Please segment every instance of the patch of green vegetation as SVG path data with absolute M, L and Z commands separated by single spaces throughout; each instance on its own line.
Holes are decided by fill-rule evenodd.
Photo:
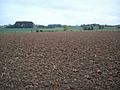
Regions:
M 11 33 L 24 32 L 35 32 L 35 30 L 31 28 L 0 28 L 0 33 Z
M 60 32 L 65 31 L 72 32 L 70 31 L 74 32 L 85 31 L 120 31 L 120 29 L 118 29 L 115 27 L 105 27 L 102 29 L 97 28 L 99 27 L 94 27 L 94 29 L 92 30 L 83 30 L 83 27 L 77 26 L 67 26 L 63 27 L 51 28 L 0 28 L 0 33 L 14 33 L 23 32 L 21 33 L 30 32 Z

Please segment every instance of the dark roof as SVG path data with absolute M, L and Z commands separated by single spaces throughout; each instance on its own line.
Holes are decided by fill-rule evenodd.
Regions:
M 16 21 L 14 25 L 16 28 L 33 28 L 34 27 L 34 23 L 31 21 Z

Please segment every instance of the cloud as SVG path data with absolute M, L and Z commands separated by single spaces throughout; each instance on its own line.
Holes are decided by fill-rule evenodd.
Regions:
M 55 23 L 68 24 L 77 25 L 75 24 L 92 23 L 111 24 L 119 24 L 120 20 L 119 18 L 120 12 L 119 13 L 120 8 L 119 5 L 120 1 L 118 0 L 2 0 L 0 4 L 1 7 L 0 10 L 1 11 L 0 18 L 1 19 L 0 24 L 4 24 L 13 23 L 18 20 L 26 20 L 35 22 L 37 24 L 46 24 Z

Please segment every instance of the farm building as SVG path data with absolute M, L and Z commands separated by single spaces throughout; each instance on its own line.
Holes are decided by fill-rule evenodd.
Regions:
M 14 27 L 19 28 L 32 28 L 36 25 L 32 22 L 30 21 L 16 21 L 14 25 Z

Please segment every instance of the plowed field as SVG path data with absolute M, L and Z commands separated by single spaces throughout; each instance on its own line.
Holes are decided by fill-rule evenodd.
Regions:
M 24 33 L 4 34 L 0 34 L 0 90 L 120 90 L 120 32 L 44 32 L 42 33 Z

